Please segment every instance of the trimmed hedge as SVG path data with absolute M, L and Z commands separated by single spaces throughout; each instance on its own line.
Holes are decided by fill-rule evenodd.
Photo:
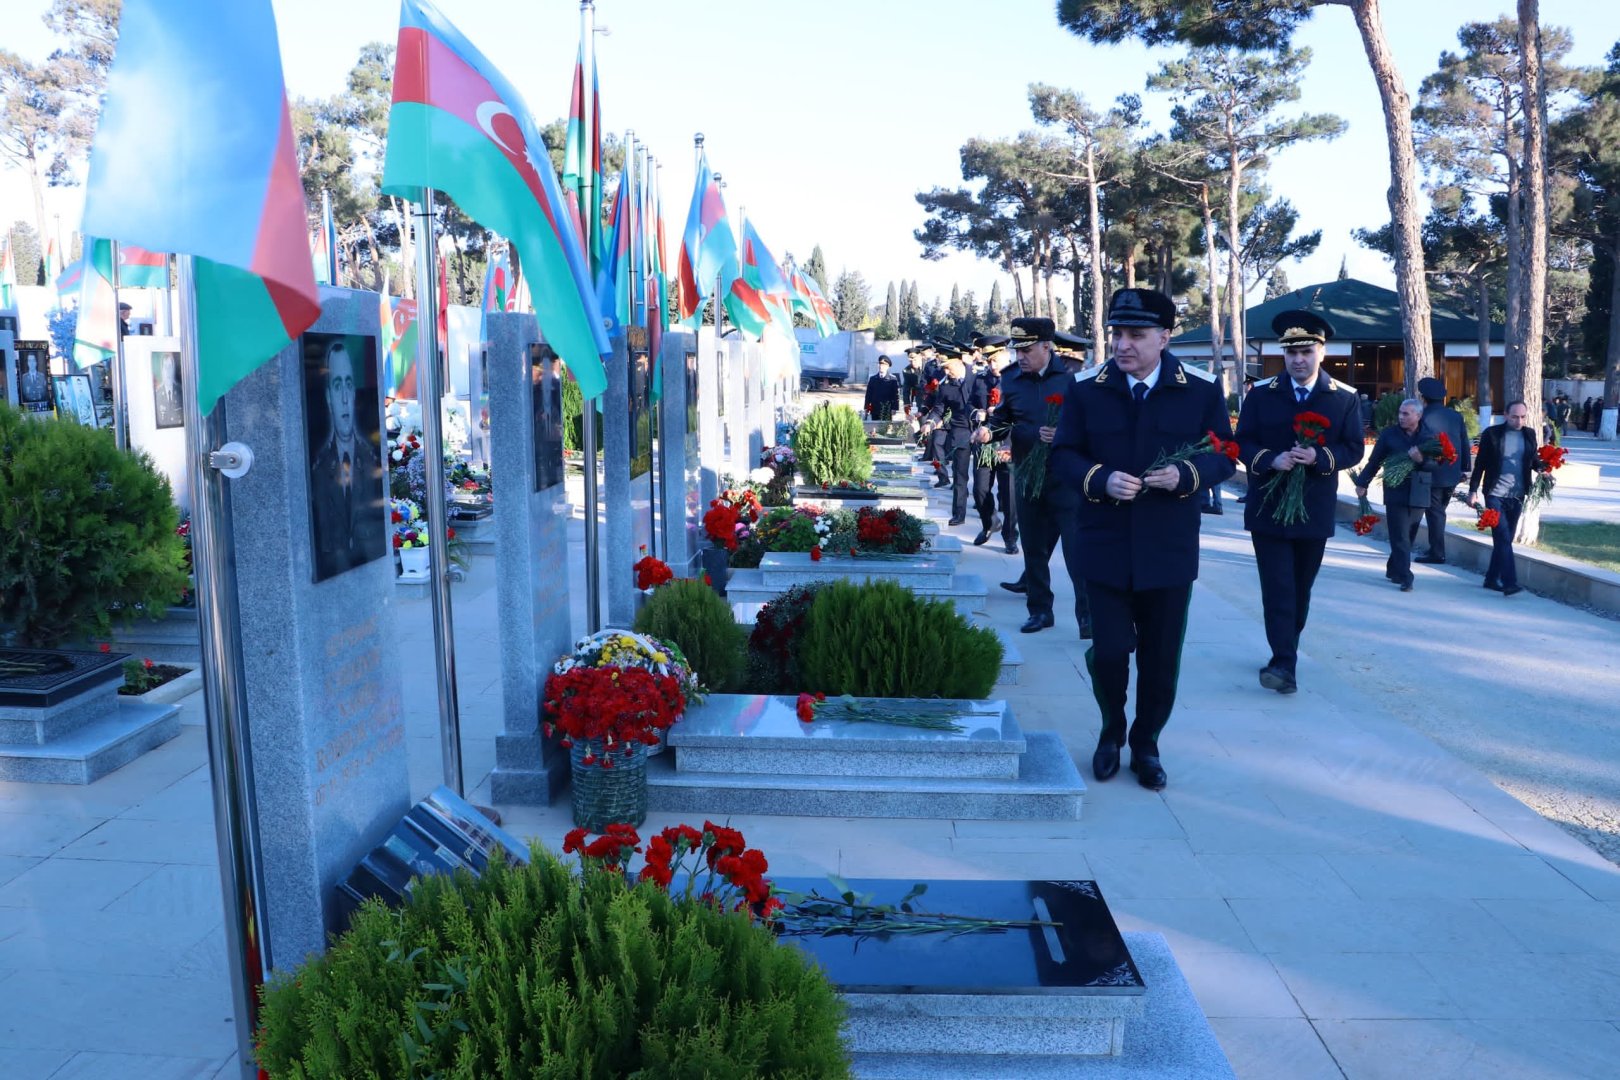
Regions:
M 794 433 L 792 444 L 800 473 L 806 482 L 813 485 L 868 481 L 872 472 L 872 457 L 860 415 L 853 408 L 823 403 L 805 416 Z
M 679 647 L 701 683 L 711 692 L 727 692 L 739 685 L 744 659 L 745 633 L 736 621 L 729 604 L 701 580 L 677 579 L 656 588 L 643 605 L 634 622 L 634 630 L 671 642 Z

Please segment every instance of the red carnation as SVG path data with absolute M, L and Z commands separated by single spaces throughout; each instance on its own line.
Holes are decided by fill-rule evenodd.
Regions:
M 1440 446 L 1439 462 L 1444 465 L 1450 465 L 1456 463 L 1458 459 L 1458 451 L 1446 433 L 1441 432 L 1437 436 Z
M 1482 532 L 1488 532 L 1495 528 L 1500 522 L 1500 513 L 1492 508 L 1481 511 L 1475 525 L 1476 529 Z
M 990 389 L 988 397 L 988 403 L 990 407 L 996 407 L 1001 403 L 1002 397 L 1001 389 L 997 387 Z
M 1054 393 L 1045 398 L 1046 403 L 1053 406 L 1062 406 L 1064 402 L 1064 397 L 1062 393 Z
M 813 562 L 819 562 L 822 557 L 822 550 L 819 545 L 809 550 L 810 557 Z
M 814 721 L 816 700 L 813 696 L 807 693 L 798 694 L 796 705 L 796 713 L 800 722 L 809 723 Z

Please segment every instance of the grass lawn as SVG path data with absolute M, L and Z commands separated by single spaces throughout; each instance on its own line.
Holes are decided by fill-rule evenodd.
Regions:
M 1606 523 L 1554 523 L 1542 522 L 1537 548 L 1620 573 L 1620 524 Z

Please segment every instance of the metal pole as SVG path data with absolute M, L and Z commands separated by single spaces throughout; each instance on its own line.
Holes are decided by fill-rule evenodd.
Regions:
M 442 394 L 442 358 L 438 350 L 437 301 L 433 260 L 437 249 L 433 216 L 434 190 L 426 187 L 417 214 L 417 268 L 419 280 L 428 286 L 418 292 L 418 379 L 425 459 L 430 578 L 444 781 L 457 795 L 464 795 L 458 700 L 455 673 L 453 622 L 447 560 L 447 513 L 444 494 L 446 482 L 441 424 Z
M 240 1075 L 246 1080 L 257 1077 L 254 1049 L 261 983 L 272 966 L 259 842 L 249 722 L 241 650 L 232 517 L 225 477 L 216 468 L 214 455 L 225 443 L 224 405 L 217 405 L 206 418 L 201 413 L 195 387 L 199 386 L 193 257 L 179 257 L 179 334 L 183 364 L 184 406 L 192 511 L 191 522 L 207 736 L 219 864 L 225 913 L 226 950 L 236 1024 Z
M 595 634 L 602 626 L 600 596 L 600 563 L 598 517 L 599 500 L 596 467 L 598 441 L 594 400 L 586 399 L 582 402 L 581 420 L 584 475 L 584 541 L 587 632 Z M 598 134 L 594 129 L 595 99 L 591 93 L 594 83 L 594 6 L 591 0 L 583 0 L 580 6 L 582 54 L 582 126 L 589 159 L 582 177 L 581 214 L 584 230 L 585 255 L 593 276 L 597 268 L 593 238 L 600 228 L 600 222 L 592 220 L 595 150 Z
M 120 450 L 130 449 L 127 403 L 127 388 L 125 372 L 122 320 L 120 316 L 115 337 L 115 354 L 109 361 L 112 366 L 109 381 L 113 402 L 113 411 L 115 443 Z M 112 281 L 115 316 L 118 316 L 120 277 L 120 246 L 118 240 L 111 241 Z

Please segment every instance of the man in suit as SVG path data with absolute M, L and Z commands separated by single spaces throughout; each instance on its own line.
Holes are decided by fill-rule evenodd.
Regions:
M 1017 516 L 1014 492 L 1011 449 L 1004 431 L 997 432 L 989 416 L 973 434 L 974 476 L 974 502 L 983 527 L 972 543 L 976 546 L 983 546 L 997 530 L 1001 529 L 1006 553 L 1019 554 Z M 1004 335 L 976 335 L 974 339 L 976 350 L 985 363 L 981 373 L 987 388 L 987 409 L 998 409 L 1003 397 L 1002 382 L 1009 373 L 1018 369 L 1015 362 L 998 369 L 997 364 L 1003 359 L 1011 339 Z
M 903 405 L 908 414 L 914 416 L 919 410 L 919 399 L 921 391 L 922 359 L 920 349 L 914 346 L 905 350 L 908 366 L 900 373 Z
M 1371 479 L 1388 459 L 1409 458 L 1416 466 L 1405 481 L 1391 486 L 1386 469 L 1383 501 L 1391 552 L 1386 565 L 1386 576 L 1405 592 L 1413 590 L 1415 577 L 1411 570 L 1411 544 L 1418 520 L 1431 503 L 1430 494 L 1439 463 L 1424 456 L 1419 446 L 1431 437 L 1422 428 L 1423 402 L 1408 398 L 1400 407 L 1397 422 L 1380 433 L 1366 465 L 1354 479 L 1357 495 L 1365 498 Z
M 967 369 L 960 352 L 952 348 L 945 352 L 944 369 L 945 378 L 935 395 L 929 416 L 936 433 L 943 435 L 941 460 L 949 461 L 951 466 L 952 512 L 948 525 L 955 526 L 965 523 L 972 462 L 971 440 L 974 429 L 983 418 L 988 400 L 987 391 L 982 381 Z
M 1234 464 L 1222 453 L 1207 451 L 1180 462 L 1149 468 L 1162 455 L 1174 455 L 1210 434 L 1229 439 L 1230 422 L 1217 385 L 1189 374 L 1166 348 L 1177 317 L 1170 297 L 1150 289 L 1121 289 L 1112 296 L 1108 314 L 1113 359 L 1092 374 L 1070 382 L 1054 442 L 1048 483 L 1059 483 L 1083 496 L 1079 511 L 1080 564 L 1093 628 L 1093 641 L 1085 656 L 1102 722 L 1092 770 L 1100 782 L 1118 772 L 1120 747 L 1130 744 L 1130 767 L 1142 786 L 1158 791 L 1168 783 L 1157 743 L 1173 708 L 1192 585 L 1197 576 L 1200 533 L 1199 492 L 1233 474 Z M 1131 653 L 1137 656 L 1136 720 L 1126 729 L 1126 700 Z
M 864 411 L 867 418 L 874 421 L 889 421 L 900 406 L 900 381 L 897 376 L 891 373 L 891 362 L 887 356 L 879 356 L 878 361 L 878 371 L 869 378 L 865 391 Z
M 1496 510 L 1500 518 L 1492 531 L 1492 556 L 1485 575 L 1484 587 L 1508 596 L 1523 591 L 1517 580 L 1513 541 L 1526 498 L 1530 491 L 1533 472 L 1543 470 L 1534 433 L 1527 425 L 1528 408 L 1522 400 L 1508 404 L 1504 424 L 1487 427 L 1481 434 L 1477 467 L 1470 482 L 1468 503 L 1477 507 L 1478 491 L 1485 491 L 1485 509 Z
M 328 418 L 328 435 L 310 466 L 310 488 L 315 544 L 315 580 L 320 581 L 385 555 L 380 449 L 367 440 L 358 427 L 358 406 L 364 384 L 358 380 L 355 360 L 350 355 L 342 337 L 327 345 L 322 372 Z
M 1459 484 L 1468 480 L 1471 469 L 1471 444 L 1463 418 L 1458 411 L 1445 405 L 1445 386 L 1438 378 L 1419 379 L 1418 390 L 1423 402 L 1421 430 L 1426 440 L 1445 434 L 1457 451 L 1457 460 L 1449 464 L 1438 463 L 1431 476 L 1430 503 L 1421 516 L 1427 525 L 1428 553 L 1413 560 L 1418 563 L 1441 565 L 1446 562 L 1446 511 Z M 1409 525 L 1410 540 L 1415 541 L 1419 515 L 1414 515 Z
M 1285 694 L 1295 693 L 1298 643 L 1307 619 L 1311 591 L 1335 524 L 1338 472 L 1360 463 L 1365 450 L 1357 394 L 1321 370 L 1326 343 L 1334 333 L 1330 322 L 1312 312 L 1299 310 L 1280 313 L 1271 324 L 1283 349 L 1285 372 L 1257 383 L 1242 402 L 1236 435 L 1248 479 L 1244 527 L 1250 532 L 1260 581 L 1265 629 L 1272 657 L 1259 671 L 1260 686 Z M 1304 520 L 1285 524 L 1277 520 L 1279 505 L 1293 469 L 1303 469 Z M 1296 417 L 1309 412 L 1325 418 L 1327 426 L 1320 444 L 1301 447 L 1295 429 Z

